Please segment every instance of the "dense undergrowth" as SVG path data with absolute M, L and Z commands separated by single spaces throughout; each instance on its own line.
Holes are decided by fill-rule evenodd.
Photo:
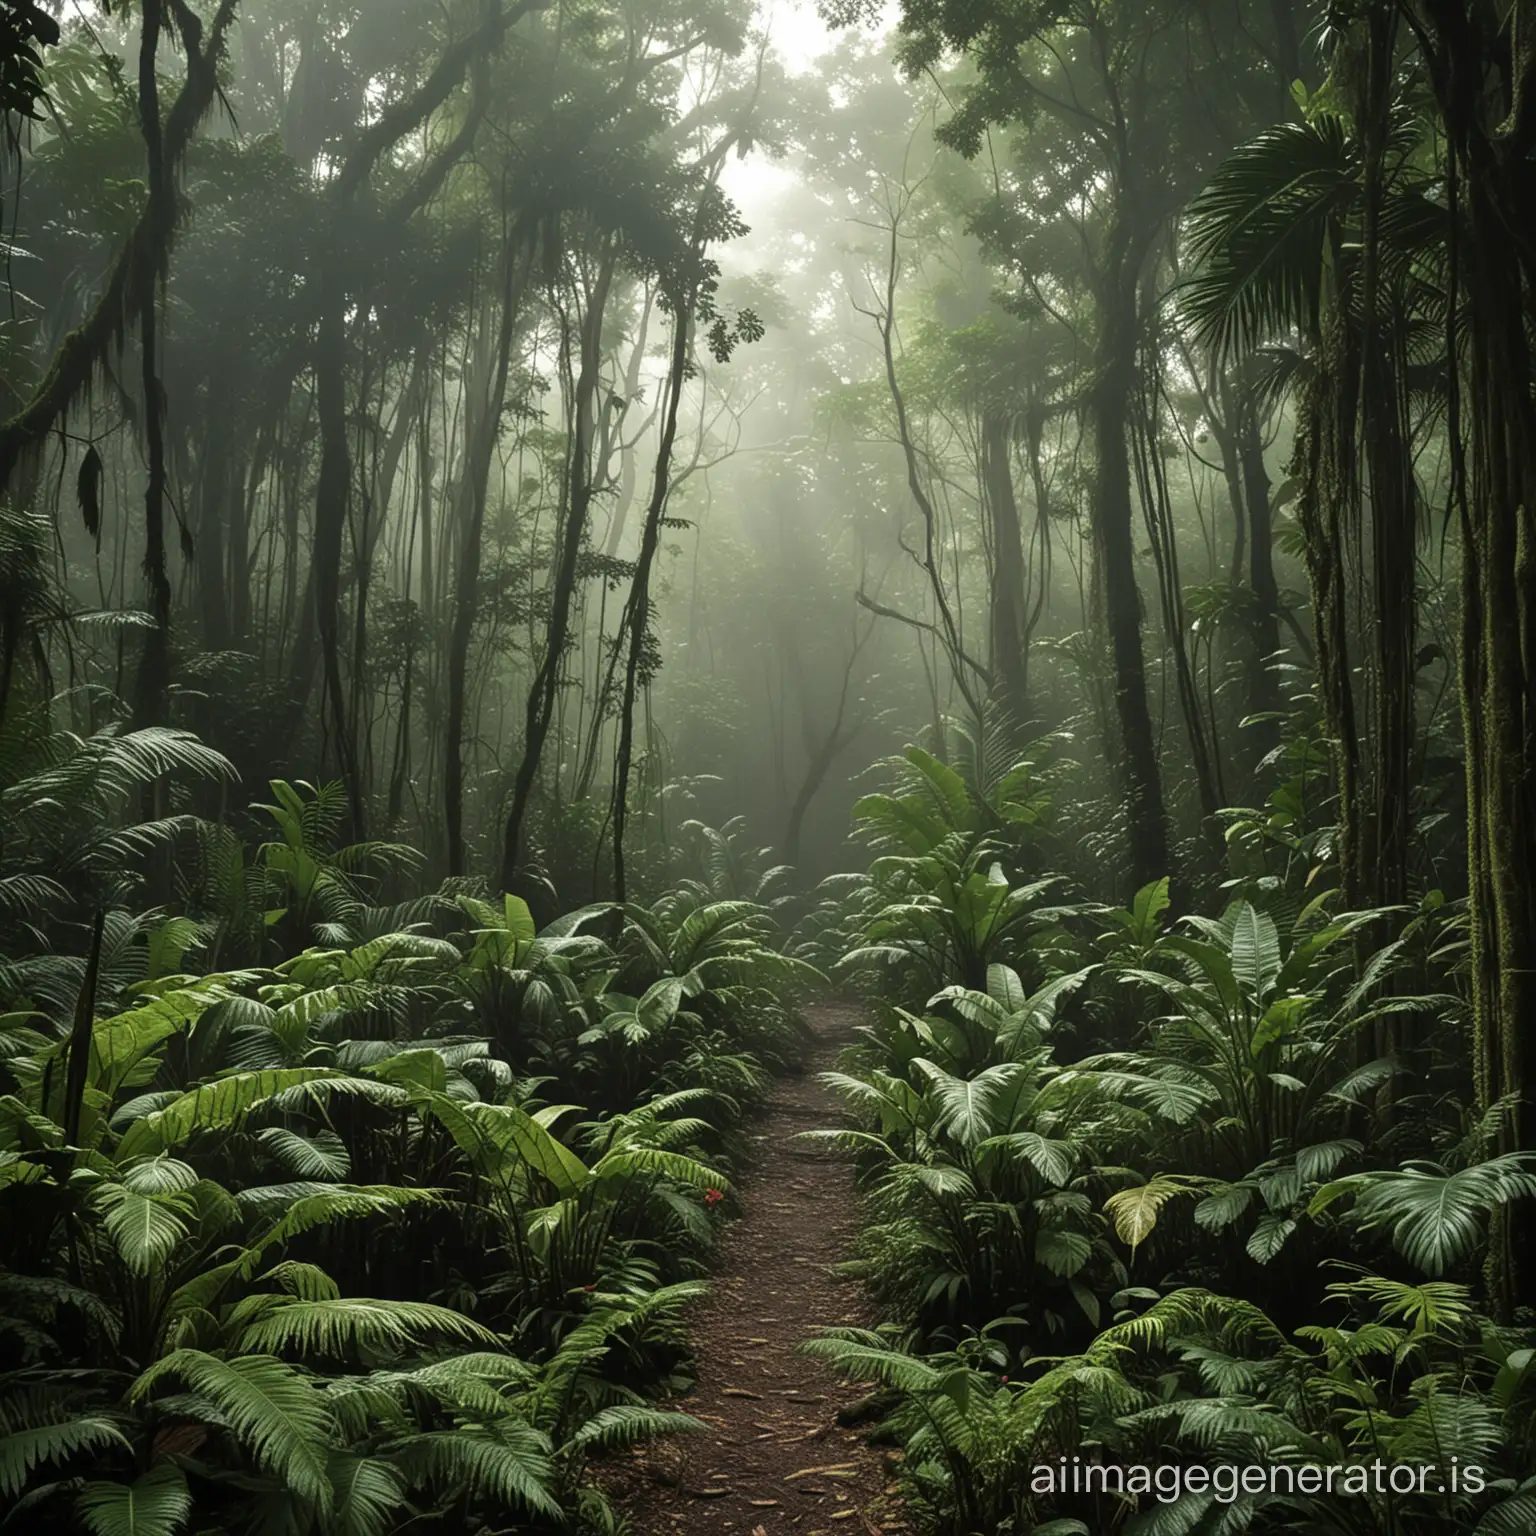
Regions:
M 866 876 L 833 881 L 800 936 L 804 951 L 877 1003 L 843 1069 L 826 1078 L 848 1103 L 850 1126 L 825 1131 L 860 1167 L 868 1214 L 854 1271 L 866 1278 L 889 1320 L 874 1331 L 838 1330 L 808 1346 L 852 1379 L 881 1384 L 875 1402 L 904 1448 L 903 1479 L 911 1509 L 934 1532 L 1165 1535 L 1249 1531 L 1400 1533 L 1453 1529 L 1508 1536 L 1536 1528 L 1536 1334 L 1524 1317 L 1502 1327 L 1485 1314 L 1479 1275 L 1491 1222 L 1536 1189 L 1532 1159 L 1492 1153 L 1503 1103 L 1477 1116 L 1466 1077 L 1465 914 L 1433 890 L 1412 907 L 1344 912 L 1327 884 L 1327 852 L 1311 859 L 1293 785 L 1261 812 L 1232 812 L 1234 869 L 1213 911 L 1173 918 L 1166 880 L 1143 888 L 1129 908 L 1106 907 L 1039 869 L 1050 840 L 1051 783 L 1042 752 L 1020 761 L 964 741 L 953 766 L 916 747 L 890 765 L 890 789 L 860 801 L 856 820 L 876 855 Z M 1227 1479 L 1190 1488 L 1118 1482 L 1132 1468 L 1276 1465 L 1353 1466 L 1358 1484 L 1245 1491 Z M 1407 1494 L 1372 1476 L 1375 1461 L 1414 1468 Z
M 537 929 L 521 899 L 486 900 L 465 882 L 392 906 L 381 893 L 408 885 L 411 850 L 382 844 L 338 846 L 341 792 L 274 782 L 270 840 L 255 842 L 173 808 L 228 766 L 189 736 L 166 730 L 112 731 L 84 740 L 43 727 L 7 733 L 0 876 L 6 935 L 0 968 L 0 1520 L 4 1530 L 159 1536 L 181 1531 L 379 1533 L 604 1529 L 615 1519 L 583 1472 L 594 1454 L 691 1423 L 650 1405 L 658 1389 L 686 1379 L 680 1309 L 696 1292 L 738 1147 L 732 1131 L 801 1042 L 792 1000 L 812 970 L 778 953 L 770 908 L 728 895 L 730 842 L 716 836 L 712 866 L 653 905 L 592 906 Z M 174 802 L 170 814 L 137 815 L 144 795 Z

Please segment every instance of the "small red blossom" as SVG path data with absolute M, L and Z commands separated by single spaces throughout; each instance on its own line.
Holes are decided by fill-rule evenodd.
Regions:
M 704 1199 L 707 1206 L 714 1206 L 724 1199 L 723 1192 L 715 1188 L 710 1188 L 705 1191 Z
M 1001 1381 L 1003 1384 L 1007 1384 L 1010 1378 L 1007 1374 L 1001 1375 Z
M 585 1292 L 594 1292 L 596 1289 L 596 1283 L 584 1285 L 581 1289 Z

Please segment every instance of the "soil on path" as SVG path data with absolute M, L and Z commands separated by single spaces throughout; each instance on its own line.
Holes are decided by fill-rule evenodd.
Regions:
M 852 1170 L 829 1149 L 797 1138 L 803 1130 L 837 1123 L 839 1103 L 813 1074 L 830 1067 L 860 1018 L 856 1008 L 826 1003 L 809 1011 L 817 1039 L 805 1075 L 780 1080 L 764 1117 L 749 1128 L 759 1150 L 738 1186 L 743 1214 L 722 1236 L 710 1292 L 689 1319 L 698 1377 L 693 1391 L 674 1405 L 704 1422 L 705 1430 L 641 1448 L 610 1486 L 638 1536 L 694 1536 L 730 1532 L 743 1536 L 877 1536 L 908 1531 L 895 1499 L 888 1454 L 865 1444 L 865 1431 L 839 1426 L 837 1412 L 864 1395 L 796 1348 L 826 1326 L 868 1324 L 869 1316 L 861 1286 L 836 1276 L 832 1268 L 849 1254 L 858 1226 Z

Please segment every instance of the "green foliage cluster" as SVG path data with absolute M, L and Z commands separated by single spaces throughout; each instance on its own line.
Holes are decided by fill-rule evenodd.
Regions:
M 877 1381 L 911 1505 L 933 1532 L 1134 1530 L 1142 1536 L 1243 1531 L 1525 1530 L 1535 1513 L 1530 1329 L 1496 1325 L 1477 1302 L 1491 1221 L 1536 1192 L 1536 1159 L 1494 1151 L 1505 1104 L 1474 1118 L 1447 1067 L 1467 1017 L 1458 977 L 1465 917 L 1435 892 L 1414 908 L 1338 911 L 1337 893 L 1240 872 L 1224 912 L 1173 919 L 1167 880 L 1146 886 L 1126 909 L 1042 896 L 1063 883 L 1039 876 L 1040 837 L 1051 797 L 1043 787 L 1014 828 L 1009 795 L 987 802 L 959 770 L 915 749 L 895 766 L 892 792 L 867 796 L 857 811 L 863 835 L 881 851 L 868 872 L 827 889 L 806 948 L 843 946 L 841 973 L 886 999 L 829 1083 L 848 1104 L 848 1127 L 819 1132 L 854 1158 L 865 1192 L 865 1228 L 851 1271 L 867 1278 L 888 1319 L 878 1330 L 839 1330 L 808 1346 L 854 1381 Z M 1171 1502 L 1031 1480 L 1035 1469 L 1067 1465 L 1356 1464 L 1379 1459 L 1434 1468 L 1414 1495 L 1185 1492 Z M 1000 785 L 1040 782 L 1029 753 L 996 778 Z M 1456 1465 L 1481 1468 L 1482 1487 L 1453 1480 Z
M 732 1130 L 799 1045 L 792 998 L 815 971 L 778 953 L 773 914 L 751 899 L 713 899 L 703 881 L 652 904 L 589 906 L 539 928 L 520 897 L 487 900 L 460 884 L 402 906 L 378 904 L 379 887 L 410 855 L 388 844 L 338 845 L 340 790 L 274 782 L 267 813 L 278 835 L 257 847 L 190 815 L 135 822 L 120 803 L 148 782 L 224 776 L 223 761 L 183 733 L 156 730 L 36 739 L 3 796 L 6 900 L 17 921 L 0 966 L 0 1495 L 11 1529 L 164 1536 L 189 1529 L 255 1533 L 609 1529 L 615 1519 L 585 1471 L 593 1455 L 694 1423 L 651 1405 L 657 1385 L 685 1379 L 681 1310 L 694 1295 L 739 1149 Z M 178 908 L 134 908 L 168 849 L 186 872 Z

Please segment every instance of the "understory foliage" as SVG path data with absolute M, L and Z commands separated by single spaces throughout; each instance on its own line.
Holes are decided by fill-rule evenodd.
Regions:
M 188 786 L 229 766 L 180 732 L 137 731 L 80 739 L 38 735 L 2 799 L 7 897 L 17 918 L 0 977 L 0 1222 L 0 1494 L 6 1529 L 167 1536 L 186 1529 L 380 1536 L 387 1532 L 607 1528 L 613 1517 L 584 1472 L 592 1456 L 695 1423 L 651 1405 L 658 1388 L 685 1382 L 681 1309 L 698 1293 L 717 1208 L 729 1197 L 734 1127 L 800 1047 L 792 999 L 814 970 L 777 952 L 772 914 L 750 899 L 713 900 L 701 881 L 652 905 L 586 907 L 539 929 L 520 897 L 490 901 L 461 883 L 399 906 L 379 904 L 380 887 L 410 854 L 385 845 L 338 845 L 339 789 L 272 783 L 272 840 L 251 847 L 225 828 L 184 815 L 113 826 L 122 798 L 152 778 Z M 179 851 L 175 908 L 138 906 L 167 847 Z
M 1458 973 L 1465 917 L 1436 891 L 1415 906 L 1349 911 L 1311 876 L 1257 875 L 1239 850 L 1224 909 L 1172 919 L 1167 880 L 1144 887 L 1127 909 L 1094 904 L 1038 868 L 1052 796 L 1036 750 L 984 785 L 916 747 L 890 766 L 892 788 L 859 802 L 858 830 L 878 851 L 867 875 L 829 881 L 799 940 L 878 1004 L 840 1069 L 824 1077 L 847 1105 L 847 1126 L 812 1133 L 844 1149 L 860 1173 L 866 1223 L 850 1271 L 868 1281 L 888 1320 L 875 1330 L 839 1329 L 806 1346 L 853 1381 L 875 1381 L 911 1508 L 936 1533 L 1133 1531 L 1142 1536 L 1248 1531 L 1396 1533 L 1452 1528 L 1513 1536 L 1536 1520 L 1536 1381 L 1530 1327 L 1496 1325 L 1478 1298 L 1491 1221 L 1536 1193 L 1536 1158 L 1496 1152 L 1502 1105 L 1474 1117 L 1453 1065 L 1468 1013 Z M 1374 1460 L 1429 1469 L 1411 1490 L 1189 1490 L 1071 1478 L 1080 1469 L 1339 1465 L 1366 1477 Z M 1025 815 L 1016 787 L 1033 785 Z

